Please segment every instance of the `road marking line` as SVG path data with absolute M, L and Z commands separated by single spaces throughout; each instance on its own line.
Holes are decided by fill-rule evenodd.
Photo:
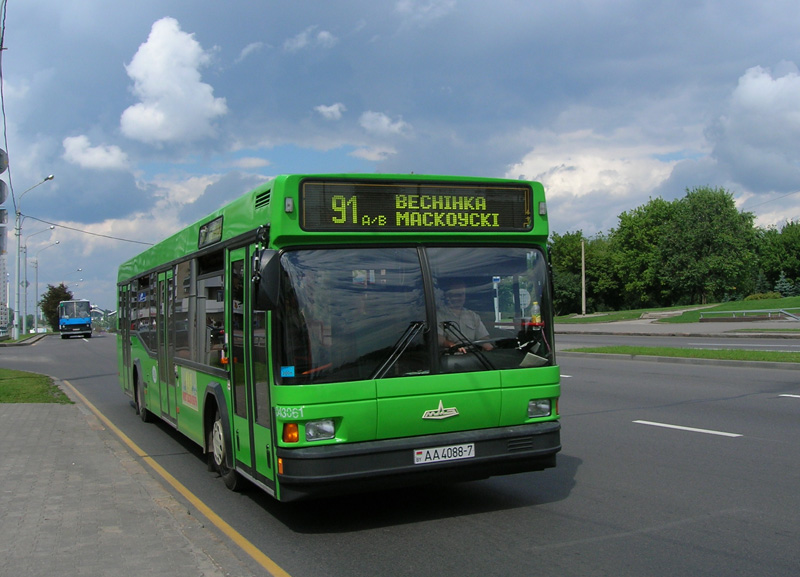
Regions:
M 695 432 L 728 437 L 740 437 L 744 435 L 738 434 L 718 431 L 680 426 L 675 425 L 639 420 L 635 420 L 634 423 L 652 426 L 674 429 L 692 432 Z
M 800 398 L 800 395 L 788 394 L 781 394 L 780 397 L 781 397 Z
M 103 414 L 82 394 L 68 381 L 62 380 L 65 385 L 111 430 L 138 456 L 145 462 L 160 476 L 185 498 L 213 524 L 249 555 L 256 562 L 260 565 L 274 577 L 291 577 L 291 576 L 219 516 L 168 472 L 129 438 Z

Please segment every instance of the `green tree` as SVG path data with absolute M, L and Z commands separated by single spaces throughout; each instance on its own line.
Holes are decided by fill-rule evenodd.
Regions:
M 619 215 L 619 226 L 610 232 L 610 240 L 614 263 L 621 287 L 623 302 L 627 308 L 638 308 L 663 305 L 663 291 L 661 272 L 663 266 L 660 246 L 668 228 L 675 217 L 676 205 L 661 198 L 656 198 L 643 205 Z
M 69 300 L 73 300 L 73 293 L 69 290 L 65 284 L 62 283 L 57 286 L 48 285 L 47 291 L 43 294 L 39 304 L 43 317 L 53 330 L 57 330 L 59 325 L 58 322 L 58 306 L 61 301 Z
M 775 227 L 758 230 L 758 256 L 760 269 L 772 287 L 779 280 L 782 273 L 789 279 L 800 279 L 800 222 L 789 221 L 784 224 L 780 230 Z
M 562 270 L 560 271 L 553 269 L 553 285 L 554 295 L 553 295 L 555 314 L 558 316 L 573 313 L 581 313 L 581 280 L 580 275 L 572 272 Z
M 764 229 L 757 229 L 756 233 L 757 239 L 757 249 L 759 273 L 756 274 L 765 277 L 763 283 L 758 282 L 759 277 L 758 275 L 756 284 L 762 288 L 754 291 L 756 292 L 766 292 L 771 291 L 774 285 L 778 280 L 781 273 L 784 269 L 784 263 L 787 257 L 785 248 L 781 236 L 781 231 L 773 226 Z
M 581 311 L 581 242 L 585 240 L 581 231 L 563 233 L 563 235 L 554 232 L 550 237 L 549 250 L 553 272 L 554 290 L 554 304 L 557 316 Z
M 605 310 L 617 310 L 625 307 L 620 288 L 620 283 L 615 265 L 614 249 L 609 237 L 600 233 L 587 240 L 585 249 L 586 273 L 587 308 L 594 312 Z
M 780 293 L 782 297 L 791 297 L 796 296 L 797 292 L 795 284 L 792 280 L 787 278 L 784 272 L 782 271 L 780 276 L 774 287 L 774 291 Z
M 674 218 L 664 226 L 659 245 L 662 268 L 660 279 L 672 303 L 702 303 L 721 300 L 725 295 L 734 292 L 748 293 L 756 275 L 755 230 L 753 225 L 754 215 L 748 212 L 738 212 L 732 194 L 721 188 L 700 187 L 688 191 L 685 197 L 676 202 Z
M 563 234 L 553 233 L 550 239 L 550 249 L 551 263 L 554 269 L 580 274 L 581 270 L 581 242 L 586 240 L 581 231 L 576 231 Z

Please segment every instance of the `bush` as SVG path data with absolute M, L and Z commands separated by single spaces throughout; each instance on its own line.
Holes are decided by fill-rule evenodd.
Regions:
M 747 301 L 756 300 L 779 299 L 783 297 L 779 292 L 769 292 L 767 293 L 761 293 L 753 294 L 748 296 L 743 300 Z

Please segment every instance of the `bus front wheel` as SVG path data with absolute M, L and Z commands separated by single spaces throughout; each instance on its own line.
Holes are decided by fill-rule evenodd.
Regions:
M 138 383 L 136 386 L 136 406 L 137 412 L 143 422 L 147 423 L 151 421 L 151 413 L 147 410 L 146 406 L 146 402 L 144 390 L 144 387 L 142 383 Z
M 225 442 L 224 425 L 217 410 L 211 430 L 209 432 L 209 467 L 219 472 L 227 488 L 233 491 L 237 491 L 241 489 L 242 483 L 242 479 L 235 470 L 228 468 L 226 461 L 229 448 Z

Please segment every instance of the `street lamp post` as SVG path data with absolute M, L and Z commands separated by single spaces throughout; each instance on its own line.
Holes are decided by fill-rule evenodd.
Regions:
M 38 255 L 44 250 L 53 246 L 60 244 L 60 241 L 55 241 L 54 243 L 43 248 L 38 251 L 35 256 L 33 260 L 36 269 L 35 274 L 35 291 L 38 296 L 38 276 L 39 264 Z M 34 332 L 38 334 L 38 323 L 40 312 L 39 302 L 37 299 L 36 303 L 34 325 Z
M 47 232 L 49 232 L 55 229 L 55 225 L 51 225 L 46 229 L 44 229 L 27 236 L 22 247 L 24 267 L 23 276 L 23 286 L 24 284 L 23 295 L 24 302 L 23 306 L 22 329 L 22 333 L 26 334 L 29 328 L 27 324 L 28 290 L 29 283 L 27 278 L 28 258 L 28 249 L 27 244 L 29 239 L 34 236 Z M 38 287 L 35 288 L 38 292 Z
M 14 318 L 13 333 L 12 337 L 15 341 L 20 338 L 20 298 L 21 276 L 20 264 L 21 250 L 21 234 L 23 217 L 21 213 L 21 200 L 24 195 L 31 190 L 48 181 L 53 180 L 54 176 L 51 174 L 43 179 L 42 181 L 27 189 L 22 193 L 16 201 L 15 212 L 15 233 L 17 240 L 16 269 L 16 277 L 15 300 Z

